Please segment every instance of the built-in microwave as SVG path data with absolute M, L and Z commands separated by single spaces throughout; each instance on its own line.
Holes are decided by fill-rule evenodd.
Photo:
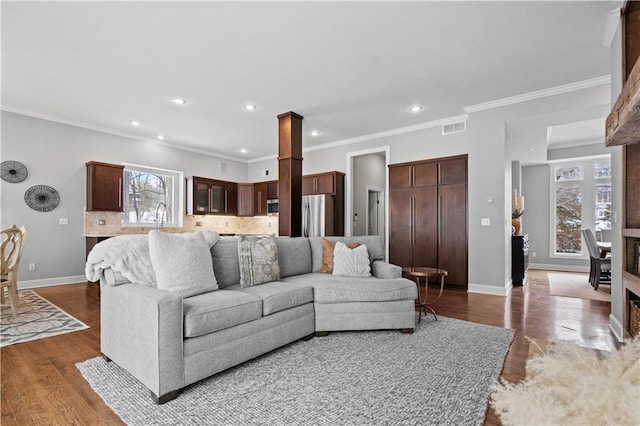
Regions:
M 267 213 L 270 214 L 278 214 L 279 209 L 278 204 L 278 199 L 271 199 L 267 200 Z

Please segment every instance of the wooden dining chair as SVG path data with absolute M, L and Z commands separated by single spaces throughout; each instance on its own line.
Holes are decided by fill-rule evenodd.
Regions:
M 1 230 L 0 257 L 1 266 L 0 271 L 0 299 L 4 304 L 5 298 L 5 290 L 6 290 L 12 314 L 15 318 L 19 302 L 17 286 L 17 278 L 19 265 L 26 238 L 27 230 L 23 227 L 18 228 L 15 224 L 12 227 Z
M 602 283 L 610 284 L 611 259 L 601 257 L 599 247 L 598 249 L 596 238 L 591 229 L 585 229 L 582 231 L 590 258 L 590 274 L 589 279 L 594 290 L 598 290 L 599 285 Z

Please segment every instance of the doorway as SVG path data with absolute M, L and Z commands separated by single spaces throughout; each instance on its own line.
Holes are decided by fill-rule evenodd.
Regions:
M 388 260 L 388 205 L 385 195 L 388 190 L 388 168 L 390 156 L 390 146 L 384 146 L 365 150 L 347 153 L 347 160 L 345 180 L 345 235 L 352 236 L 376 235 L 375 232 L 382 237 L 385 250 L 385 255 Z

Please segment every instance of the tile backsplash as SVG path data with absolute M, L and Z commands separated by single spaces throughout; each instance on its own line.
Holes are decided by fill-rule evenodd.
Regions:
M 278 234 L 278 216 L 239 217 L 233 216 L 193 215 L 184 215 L 183 226 L 178 228 L 164 226 L 163 231 L 168 232 L 193 232 L 206 229 L 216 231 L 221 234 Z M 114 212 L 101 212 L 92 211 L 85 212 L 84 221 L 85 236 L 108 236 L 128 234 L 137 234 L 146 233 L 155 227 L 122 226 L 122 213 Z M 203 226 L 195 226 L 199 222 Z M 100 225 L 101 221 L 104 221 L 104 225 Z

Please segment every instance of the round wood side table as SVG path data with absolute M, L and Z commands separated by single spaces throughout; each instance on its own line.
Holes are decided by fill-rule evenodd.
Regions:
M 425 267 L 404 267 L 402 270 L 404 275 L 415 281 L 418 287 L 418 297 L 416 301 L 418 306 L 420 307 L 419 314 L 419 318 L 418 322 L 420 322 L 423 310 L 425 315 L 427 315 L 427 308 L 433 315 L 437 321 L 437 316 L 435 310 L 430 305 L 438 301 L 441 297 L 443 292 L 445 276 L 449 273 L 445 270 L 437 268 Z M 440 277 L 440 287 L 439 294 L 432 300 L 428 300 L 428 284 L 430 276 Z M 420 283 L 422 280 L 424 287 L 424 296 L 420 298 Z

